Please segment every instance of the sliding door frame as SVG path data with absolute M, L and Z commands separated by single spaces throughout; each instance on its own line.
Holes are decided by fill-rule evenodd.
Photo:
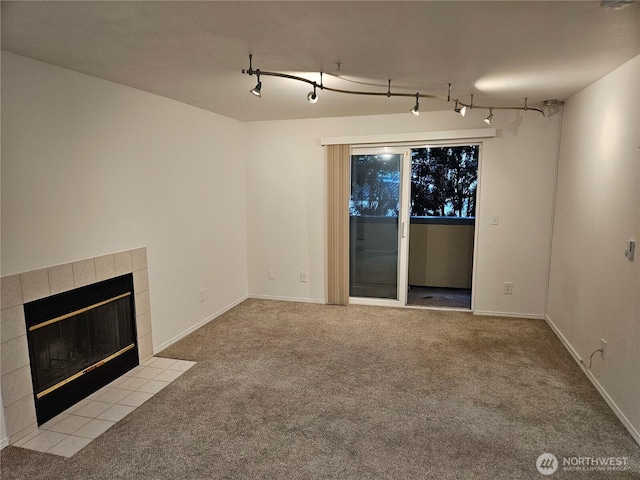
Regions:
M 482 188 L 482 173 L 483 143 L 482 138 L 449 139 L 437 140 L 425 142 L 405 142 L 394 144 L 355 144 L 351 146 L 351 157 L 355 154 L 403 154 L 401 167 L 399 224 L 398 241 L 398 263 L 397 280 L 398 300 L 377 298 L 349 297 L 350 304 L 446 310 L 474 311 L 477 277 L 477 265 L 480 213 L 482 202 L 481 192 Z M 474 241 L 472 263 L 471 308 L 467 309 L 447 307 L 434 307 L 407 305 L 408 285 L 409 252 L 410 224 L 410 201 L 411 183 L 410 179 L 411 165 L 411 150 L 415 148 L 458 146 L 466 145 L 479 145 L 476 196 L 476 214 L 474 224 Z M 407 175 L 408 181 L 404 182 Z

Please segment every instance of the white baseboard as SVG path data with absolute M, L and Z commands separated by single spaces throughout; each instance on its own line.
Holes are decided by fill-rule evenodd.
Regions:
M 509 312 L 486 311 L 478 310 L 474 310 L 473 313 L 475 315 L 486 316 L 490 316 L 507 317 L 528 319 L 545 320 L 545 316 L 538 314 L 517 313 Z
M 10 438 L 6 437 L 1 440 L 0 441 L 0 450 L 3 449 L 9 445 L 9 439 Z
M 326 303 L 324 299 L 317 299 L 298 297 L 283 297 L 279 296 L 263 295 L 249 294 L 247 298 L 255 299 L 274 300 L 278 301 L 297 302 L 305 303 L 324 304 Z
M 594 375 L 586 367 L 582 362 L 582 359 L 578 353 L 560 331 L 549 317 L 545 314 L 545 319 L 547 323 L 569 352 L 602 397 L 638 444 L 640 444 L 640 434 L 629 421 L 613 400 L 602 386 Z
M 153 348 L 153 354 L 156 355 L 162 351 L 191 333 L 205 325 L 221 315 L 244 301 L 249 298 L 248 294 L 244 296 L 214 313 L 166 342 L 158 346 Z

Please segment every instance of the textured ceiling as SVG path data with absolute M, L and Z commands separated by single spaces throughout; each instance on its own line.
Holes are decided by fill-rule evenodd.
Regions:
M 249 94 L 257 79 L 240 73 L 248 64 L 248 53 L 253 53 L 253 67 L 265 70 L 300 73 L 319 80 L 318 71 L 326 71 L 325 84 L 341 88 L 386 90 L 389 78 L 394 92 L 447 95 L 447 84 L 453 84 L 453 97 L 468 101 L 472 93 L 476 104 L 497 105 L 522 104 L 527 96 L 531 106 L 549 98 L 564 100 L 640 53 L 640 4 L 616 12 L 603 9 L 597 1 L 506 2 L 362 1 L 340 2 L 317 1 L 93 2 L 20 2 L 2 1 L 2 46 L 4 50 L 151 92 L 243 121 L 275 119 L 360 115 L 407 112 L 413 105 L 413 99 L 351 96 L 321 91 L 319 103 L 312 105 L 305 100 L 310 86 L 263 76 L 262 99 Z M 441 101 L 421 100 L 421 110 L 451 108 Z

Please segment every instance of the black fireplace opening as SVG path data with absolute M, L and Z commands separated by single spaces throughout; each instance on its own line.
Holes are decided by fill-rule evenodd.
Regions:
M 32 377 L 38 425 L 40 425 L 101 388 L 139 364 L 136 336 L 134 290 L 132 274 L 128 274 L 24 304 Z

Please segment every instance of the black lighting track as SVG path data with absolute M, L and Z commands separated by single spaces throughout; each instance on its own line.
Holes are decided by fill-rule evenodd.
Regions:
M 447 102 L 456 101 L 456 112 L 461 107 L 466 107 L 470 109 L 480 109 L 489 110 L 491 115 L 493 110 L 504 110 L 535 111 L 545 116 L 544 111 L 540 108 L 529 106 L 526 98 L 523 106 L 486 106 L 473 104 L 473 94 L 470 103 L 466 103 L 458 99 L 451 98 L 451 84 L 449 84 L 448 96 L 444 96 L 432 94 L 393 92 L 391 90 L 391 80 L 388 80 L 388 87 L 386 91 L 361 91 L 335 88 L 324 85 L 323 80 L 323 72 L 319 72 L 321 78 L 320 83 L 299 76 L 278 72 L 266 71 L 258 69 L 254 69 L 252 65 L 252 56 L 250 53 L 249 58 L 249 69 L 242 69 L 242 74 L 246 74 L 250 76 L 257 75 L 258 79 L 258 84 L 261 88 L 260 76 L 271 76 L 300 82 L 308 84 L 314 87 L 314 93 L 317 88 L 331 92 L 353 95 L 415 98 L 417 102 L 421 98 L 426 98 L 442 100 Z M 257 93 L 251 91 L 259 97 L 260 88 L 257 86 Z

